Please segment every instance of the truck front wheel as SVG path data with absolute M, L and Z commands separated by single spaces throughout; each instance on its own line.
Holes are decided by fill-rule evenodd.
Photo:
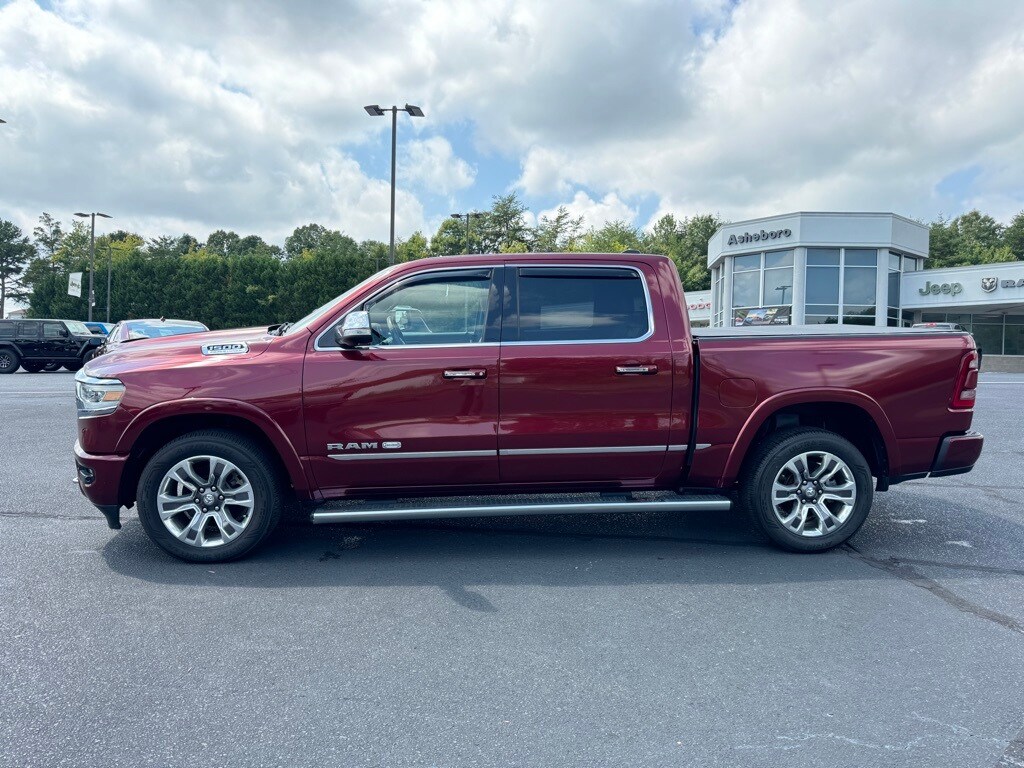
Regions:
M 818 552 L 834 548 L 854 535 L 866 518 L 872 503 L 872 480 L 870 468 L 863 456 L 853 444 L 837 434 L 823 429 L 797 428 L 774 433 L 758 446 L 746 464 L 740 480 L 739 499 L 756 528 L 782 548 L 796 552 Z
M 280 518 L 282 502 L 280 482 L 269 459 L 261 446 L 244 436 L 221 430 L 206 430 L 187 434 L 169 442 L 148 461 L 140 477 L 137 497 L 140 520 L 148 536 L 167 552 L 183 560 L 208 563 L 236 559 L 248 553 L 272 531 Z

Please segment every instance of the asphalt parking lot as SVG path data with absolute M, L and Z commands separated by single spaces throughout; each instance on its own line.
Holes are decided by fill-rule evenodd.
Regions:
M 982 460 L 971 475 L 907 483 L 877 497 L 873 513 L 850 547 L 815 557 L 784 554 L 759 541 L 732 514 L 642 515 L 474 520 L 280 529 L 272 543 L 244 562 L 203 567 L 175 561 L 147 541 L 132 510 L 120 532 L 110 531 L 73 484 L 74 414 L 71 373 L 0 375 L 0 639 L 0 766 L 282 765 L 415 766 L 1004 766 L 1024 763 L 1024 375 L 983 374 L 975 425 L 988 439 Z

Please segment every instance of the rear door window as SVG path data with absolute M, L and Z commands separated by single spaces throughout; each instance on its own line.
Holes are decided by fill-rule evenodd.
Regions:
M 38 324 L 34 322 L 18 322 L 17 337 L 24 339 L 36 339 L 38 336 Z
M 653 329 L 649 301 L 641 273 L 631 268 L 519 267 L 518 272 L 518 337 L 507 340 L 523 343 L 614 341 L 637 341 L 649 336 Z

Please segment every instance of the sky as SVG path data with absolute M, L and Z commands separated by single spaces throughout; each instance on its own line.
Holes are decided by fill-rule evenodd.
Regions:
M 391 118 L 368 117 L 363 105 L 419 105 L 426 117 L 398 116 L 397 236 L 423 231 L 429 237 L 448 214 L 487 208 L 495 195 L 516 191 L 535 216 L 550 215 L 562 204 L 592 227 L 618 219 L 645 228 L 666 212 L 680 216 L 713 213 L 731 221 L 798 210 L 875 210 L 928 220 L 977 207 L 1005 222 L 1024 207 L 1024 3 L 1019 0 L 865 0 L 857 2 L 814 0 L 557 0 L 426 0 L 247 0 L 69 0 L 60 2 L 0 1 L 0 119 L 0 214 L 30 232 L 43 210 L 68 222 L 75 210 L 98 210 L 115 216 L 102 226 L 155 236 L 229 229 L 280 244 L 295 227 L 313 221 L 361 239 L 388 240 Z

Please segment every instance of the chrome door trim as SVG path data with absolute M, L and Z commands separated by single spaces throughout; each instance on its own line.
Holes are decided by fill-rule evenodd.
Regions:
M 598 454 L 621 453 L 654 453 L 667 451 L 668 445 L 649 445 L 647 446 L 617 446 L 583 447 L 537 448 L 515 449 L 499 449 L 499 455 L 506 456 L 549 455 L 574 454 Z
M 422 275 L 437 272 L 463 272 L 473 269 L 481 270 L 486 269 L 492 270 L 491 283 L 494 279 L 493 270 L 500 269 L 504 264 L 486 264 L 488 265 L 436 267 L 402 275 L 359 302 L 360 305 L 372 300 L 381 294 L 397 286 L 408 279 Z M 386 346 L 374 345 L 358 349 L 365 350 L 382 349 L 389 350 L 409 348 L 416 349 L 428 349 L 499 346 L 499 342 L 473 343 Z M 330 323 L 315 339 L 313 351 L 360 351 L 358 350 L 349 350 L 336 346 L 321 346 L 321 340 L 335 328 L 336 323 Z
M 563 263 L 559 264 L 545 263 L 508 263 L 504 265 L 515 269 L 522 268 L 563 268 L 594 269 L 627 269 L 636 272 L 643 288 L 647 308 L 648 322 L 648 332 L 640 337 L 628 339 L 610 339 L 547 341 L 504 341 L 500 343 L 505 346 L 532 346 L 602 344 L 640 343 L 652 337 L 655 331 L 653 303 L 645 274 L 641 268 L 628 263 L 594 265 L 574 263 Z M 518 284 L 519 277 L 517 271 L 515 278 Z
M 341 461 L 354 460 L 383 460 L 406 459 L 441 458 L 486 457 L 494 457 L 498 455 L 498 451 L 490 450 L 466 450 L 462 451 L 429 451 L 407 452 L 363 453 L 327 454 L 328 458 Z

